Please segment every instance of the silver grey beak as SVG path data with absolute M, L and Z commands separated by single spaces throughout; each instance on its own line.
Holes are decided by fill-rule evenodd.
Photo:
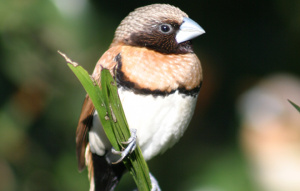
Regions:
M 186 17 L 184 17 L 183 22 L 181 25 L 179 30 L 176 35 L 176 40 L 178 44 L 192 39 L 206 32 L 204 30 L 201 26 L 191 19 Z

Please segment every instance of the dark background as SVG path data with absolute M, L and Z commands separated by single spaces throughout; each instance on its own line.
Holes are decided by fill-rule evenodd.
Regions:
M 254 191 L 255 189 L 249 177 L 245 160 L 239 145 L 238 136 L 239 128 L 236 112 L 236 101 L 240 94 L 260 79 L 270 74 L 280 72 L 300 75 L 300 1 L 294 0 L 247 0 L 239 1 L 235 0 L 185 1 L 180 0 L 166 1 L 134 0 L 130 1 L 118 0 L 107 1 L 89 0 L 28 0 L 24 1 L 12 0 L 0 1 L 0 190 L 7 191 L 23 190 L 28 191 L 42 190 L 47 191 L 75 191 L 88 190 L 87 171 L 78 173 L 75 152 L 75 131 L 85 93 L 83 88 L 67 66 L 57 50 L 64 52 L 75 61 L 79 63 L 91 73 L 96 62 L 108 47 L 119 23 L 129 12 L 138 7 L 154 3 L 169 3 L 179 7 L 204 28 L 207 32 L 193 41 L 195 51 L 203 64 L 204 80 L 194 117 L 187 131 L 178 144 L 163 154 L 148 162 L 150 169 L 159 181 L 162 190 L 237 191 Z M 126 174 L 118 190 L 132 190 L 135 186 L 130 176 Z

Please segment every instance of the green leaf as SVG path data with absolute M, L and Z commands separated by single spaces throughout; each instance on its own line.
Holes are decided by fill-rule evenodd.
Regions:
M 101 85 L 105 101 L 110 108 L 111 108 L 109 112 L 109 117 L 114 120 L 111 120 L 115 135 L 119 143 L 123 142 L 128 140 L 130 136 L 130 133 L 123 109 L 117 92 L 117 88 L 116 81 L 112 77 L 109 71 L 104 68 L 101 73 Z M 132 175 L 137 185 L 139 190 L 151 190 L 151 182 L 149 176 L 149 170 L 147 165 L 144 159 L 141 151 L 139 147 L 136 147 L 135 151 L 130 155 L 129 160 L 127 159 L 124 160 L 125 165 Z M 124 145 L 120 144 L 121 147 L 124 147 Z
M 102 69 L 101 74 L 101 89 L 98 85 L 93 78 L 89 75 L 87 71 L 76 63 L 71 60 L 63 53 L 59 52 L 66 60 L 70 68 L 79 80 L 88 94 L 92 101 L 98 113 L 101 123 L 108 138 L 114 148 L 119 151 L 125 148 L 126 145 L 121 144 L 130 138 L 130 132 L 122 106 L 121 102 L 118 95 L 116 82 L 113 78 L 110 73 L 108 69 Z M 139 191 L 146 191 L 151 190 L 151 183 L 149 175 L 149 170 L 147 164 L 144 159 L 141 150 L 137 144 L 136 150 L 123 160 L 126 167 L 132 175 L 135 182 L 137 186 Z
M 297 109 L 300 113 L 300 107 L 296 104 L 290 100 L 287 100 Z

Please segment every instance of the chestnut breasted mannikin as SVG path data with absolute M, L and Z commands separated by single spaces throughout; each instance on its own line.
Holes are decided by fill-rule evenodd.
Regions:
M 116 29 L 114 38 L 109 48 L 98 61 L 92 75 L 95 80 L 99 82 L 102 68 L 109 69 L 117 81 L 119 95 L 129 127 L 136 137 L 132 137 L 133 145 L 138 143 L 142 151 L 145 160 L 149 160 L 158 154 L 163 152 L 174 145 L 184 133 L 192 117 L 202 82 L 202 70 L 200 62 L 193 50 L 191 40 L 205 32 L 201 27 L 178 8 L 167 4 L 153 4 L 136 9 L 127 16 Z M 82 170 L 87 164 L 90 178 L 90 191 L 113 190 L 125 171 L 124 163 L 112 164 L 119 155 L 116 155 L 102 127 L 93 104 L 88 95 L 84 101 L 76 133 L 76 145 L 79 170 Z M 151 174 L 152 190 L 161 190 Z

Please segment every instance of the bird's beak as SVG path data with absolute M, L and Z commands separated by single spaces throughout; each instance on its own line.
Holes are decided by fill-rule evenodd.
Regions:
M 192 19 L 185 17 L 183 18 L 183 22 L 181 25 L 179 30 L 176 35 L 176 40 L 178 44 L 192 39 L 204 33 L 205 33 L 204 29 L 194 21 Z

